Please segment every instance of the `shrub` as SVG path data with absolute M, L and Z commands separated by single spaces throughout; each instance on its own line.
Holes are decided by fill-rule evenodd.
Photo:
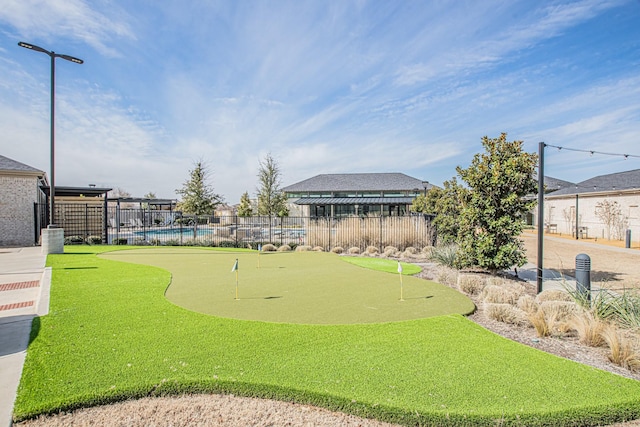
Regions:
M 305 245 L 298 245 L 295 250 L 297 251 L 295 252 L 304 252 L 309 251 L 312 249 L 311 246 Z
M 133 240 L 133 245 L 140 246 L 149 246 L 150 244 L 148 241 L 143 238 L 137 238 Z
M 419 251 L 414 247 L 408 246 L 410 247 L 405 248 L 405 251 L 403 252 L 408 253 L 414 255 L 418 254 Z
M 93 235 L 95 236 L 88 236 L 85 242 L 91 245 L 102 244 L 102 238 L 101 236 L 97 236 Z
M 348 253 L 352 255 L 357 255 L 361 252 L 359 247 L 351 247 L 350 249 L 349 247 Z
M 316 246 L 312 248 L 312 251 L 320 252 L 324 252 L 324 248 L 321 246 Z
M 224 248 L 235 248 L 236 246 L 236 245 L 235 241 L 229 240 L 223 240 L 218 243 L 219 247 Z
M 275 252 L 277 249 L 275 245 L 271 244 L 266 244 L 262 246 L 262 251 L 265 252 Z
M 599 347 L 605 344 L 605 342 L 602 334 L 606 325 L 603 320 L 599 318 L 590 311 L 584 311 L 574 316 L 570 323 L 578 335 L 580 342 L 586 345 L 594 347 Z
M 276 250 L 279 252 L 287 252 L 291 251 L 291 247 L 289 245 L 285 244 L 283 244 Z
M 84 238 L 81 236 L 69 236 L 64 238 L 64 244 L 66 245 L 81 244 L 85 243 Z
M 462 275 L 462 274 L 457 277 L 457 286 L 460 291 L 468 295 L 477 295 L 481 293 L 485 287 L 485 282 L 483 278 L 477 275 L 466 274 Z
M 611 362 L 634 372 L 640 371 L 640 356 L 635 352 L 631 343 L 628 339 L 621 335 L 616 327 L 612 325 L 607 325 L 602 332 L 602 336 L 610 350 L 608 357 Z
M 432 248 L 430 255 L 431 260 L 441 265 L 448 266 L 446 267 L 454 268 L 457 257 L 457 246 L 453 245 L 446 245 L 442 246 L 436 246 Z
M 516 325 L 525 325 L 527 322 L 527 317 L 526 313 L 511 304 L 499 303 L 484 303 L 484 309 L 487 317 L 504 323 Z
M 115 238 L 117 239 L 113 239 L 112 243 L 116 245 L 127 245 L 128 243 L 128 239 L 126 238 Z
M 332 253 L 341 254 L 345 251 L 344 250 L 342 247 L 338 246 L 337 246 L 331 249 L 331 251 Z

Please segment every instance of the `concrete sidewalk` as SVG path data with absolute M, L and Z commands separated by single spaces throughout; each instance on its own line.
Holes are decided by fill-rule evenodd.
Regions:
M 48 313 L 51 270 L 45 267 L 46 255 L 42 254 L 40 246 L 27 248 L 0 248 L 0 427 L 11 426 L 13 408 L 29 341 L 32 322 L 35 316 L 41 316 Z

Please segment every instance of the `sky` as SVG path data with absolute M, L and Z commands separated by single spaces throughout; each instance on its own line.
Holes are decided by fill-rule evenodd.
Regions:
M 22 41 L 85 60 L 82 65 L 56 58 L 55 113 L 55 185 L 119 188 L 139 198 L 151 192 L 160 198 L 175 198 L 199 160 L 208 166 L 209 185 L 230 204 L 237 203 L 244 191 L 255 197 L 259 164 L 270 154 L 280 166 L 282 187 L 326 173 L 399 172 L 438 185 L 456 176 L 456 167 L 468 168 L 474 155 L 483 152 L 482 136 L 495 137 L 506 131 L 508 140 L 523 140 L 525 151 L 538 153 L 539 142 L 568 149 L 544 148 L 544 174 L 575 183 L 603 174 L 640 168 L 640 110 L 640 0 L 529 1 L 319 0 L 228 0 L 220 1 L 170 0 L 3 0 L 0 10 L 0 154 L 50 173 L 50 57 L 17 46 Z M 630 154 L 627 158 L 597 153 Z

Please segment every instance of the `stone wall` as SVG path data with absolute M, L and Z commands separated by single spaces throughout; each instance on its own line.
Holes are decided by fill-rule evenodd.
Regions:
M 33 246 L 35 242 L 34 233 L 34 204 L 37 200 L 38 188 L 38 179 L 34 176 L 6 175 L 0 175 L 0 246 Z

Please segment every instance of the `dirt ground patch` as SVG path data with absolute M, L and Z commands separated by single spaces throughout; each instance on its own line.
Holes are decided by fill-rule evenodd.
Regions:
M 15 425 L 22 426 L 81 426 L 98 425 L 121 426 L 220 426 L 228 427 L 241 425 L 264 426 L 347 426 L 380 427 L 392 425 L 377 421 L 365 419 L 308 406 L 268 400 L 247 398 L 227 395 L 196 395 L 161 398 L 149 398 L 106 406 L 84 409 L 28 421 Z M 546 235 L 544 242 L 544 268 L 553 269 L 573 277 L 575 272 L 575 255 L 585 253 L 591 257 L 592 273 L 592 283 L 612 289 L 629 288 L 640 288 L 640 250 L 618 248 L 606 242 L 584 241 Z M 579 344 L 576 340 L 551 338 L 538 338 L 533 328 L 510 325 L 488 319 L 480 308 L 470 319 L 490 330 L 508 338 L 553 354 L 583 363 L 621 375 L 640 380 L 640 374 L 633 374 L 609 362 L 604 349 L 587 347 Z M 528 231 L 523 237 L 529 262 L 537 264 L 537 235 Z M 436 279 L 437 267 L 424 265 L 428 268 L 420 275 L 425 278 Z M 610 427 L 640 427 L 640 420 L 616 424 Z M 529 292 L 535 292 L 534 284 L 528 284 Z
M 575 256 L 581 253 L 589 255 L 591 262 L 591 278 L 592 284 L 597 285 L 603 288 L 614 289 L 633 288 L 640 289 L 640 249 L 626 249 L 622 248 L 624 242 L 589 239 L 585 240 L 576 240 L 568 235 L 564 237 L 552 234 L 546 234 L 543 241 L 544 257 L 544 268 L 555 270 L 565 275 L 575 277 Z M 522 234 L 528 259 L 533 264 L 537 264 L 537 235 L 532 230 Z

